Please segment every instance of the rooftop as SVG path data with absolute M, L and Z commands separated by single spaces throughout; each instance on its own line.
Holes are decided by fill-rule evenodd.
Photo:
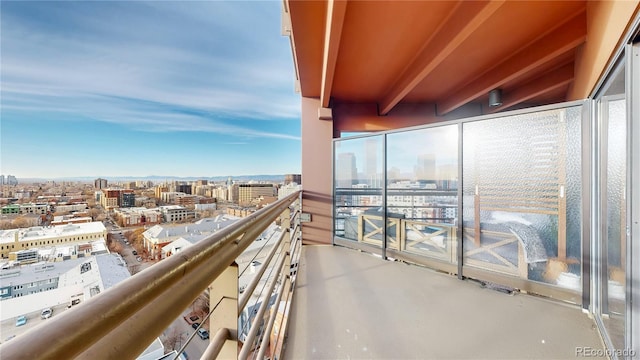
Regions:
M 106 228 L 102 222 L 90 222 L 86 223 L 59 225 L 46 227 L 38 226 L 25 229 L 20 229 L 0 230 L 0 243 L 9 243 L 15 241 L 15 233 L 18 232 L 19 241 L 44 239 L 49 238 L 63 236 L 83 235 L 89 233 L 105 232 Z

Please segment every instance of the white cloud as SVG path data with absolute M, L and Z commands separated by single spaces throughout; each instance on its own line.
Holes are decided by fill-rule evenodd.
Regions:
M 138 130 L 159 131 L 205 131 L 226 134 L 296 139 L 300 137 L 280 133 L 258 131 L 251 128 L 252 120 L 289 119 L 294 123 L 298 121 L 300 113 L 298 96 L 293 92 L 293 70 L 288 42 L 276 31 L 268 35 L 253 32 L 247 21 L 260 25 L 260 12 L 266 7 L 280 7 L 279 3 L 261 3 L 257 10 L 250 2 L 240 10 L 224 2 L 189 6 L 183 3 L 167 2 L 149 3 L 117 3 L 96 17 L 91 4 L 59 3 L 66 5 L 53 10 L 60 31 L 48 31 L 46 26 L 32 26 L 20 15 L 4 9 L 2 31 L 2 107 L 16 111 L 64 112 L 102 121 L 122 124 Z M 267 48 L 259 45 L 264 37 L 271 43 Z M 235 36 L 245 40 L 255 38 L 249 43 L 238 41 Z M 148 15 L 166 16 L 166 19 L 152 18 Z M 189 111 L 203 115 L 188 115 L 184 111 Z M 95 3 L 103 11 L 104 4 Z M 246 17 L 240 22 L 238 16 Z

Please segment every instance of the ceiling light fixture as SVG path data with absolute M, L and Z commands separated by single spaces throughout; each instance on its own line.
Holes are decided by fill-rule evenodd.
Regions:
M 489 107 L 496 107 L 502 105 L 502 90 L 500 89 L 494 89 L 489 92 Z

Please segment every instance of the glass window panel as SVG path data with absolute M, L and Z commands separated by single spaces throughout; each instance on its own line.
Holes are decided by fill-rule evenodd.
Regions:
M 448 125 L 440 127 L 387 134 L 387 181 L 388 247 L 395 249 L 436 258 L 449 262 L 456 262 L 456 228 L 458 200 L 457 194 L 458 184 L 458 125 Z
M 626 182 L 626 99 L 619 97 L 611 99 L 607 98 L 603 99 L 607 128 L 606 171 L 606 188 L 605 192 L 606 212 L 605 216 L 606 232 L 602 249 L 606 254 L 602 259 L 606 277 L 605 291 L 607 296 L 603 300 L 604 324 L 607 328 L 611 341 L 616 349 L 624 349 L 625 303 L 626 263 L 626 198 L 625 194 Z
M 580 218 L 581 174 L 580 155 L 581 150 L 580 137 L 581 107 L 573 107 L 467 123 L 463 124 L 463 232 L 464 264 L 527 279 L 555 285 L 577 291 L 581 289 L 580 273 L 581 251 Z
M 382 242 L 382 214 L 383 149 L 383 135 L 341 140 L 334 143 L 334 149 L 335 219 L 335 235 L 350 240 L 358 241 L 380 246 Z

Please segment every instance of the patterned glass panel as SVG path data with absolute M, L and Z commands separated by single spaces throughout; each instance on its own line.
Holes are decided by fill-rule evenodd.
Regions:
M 463 124 L 463 232 L 464 264 L 579 291 L 581 287 L 580 274 L 581 248 L 580 222 L 581 175 L 580 170 L 581 106 L 563 109 L 551 110 L 467 123 Z

